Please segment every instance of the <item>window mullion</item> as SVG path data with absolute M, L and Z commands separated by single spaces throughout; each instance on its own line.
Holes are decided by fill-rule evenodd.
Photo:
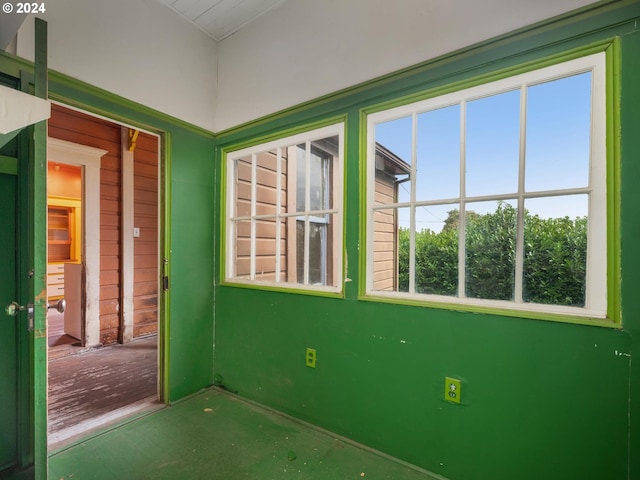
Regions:
M 311 178 L 311 143 L 308 139 L 305 144 L 305 211 L 310 211 L 310 200 L 311 194 L 310 190 Z M 310 232 L 310 217 L 305 213 L 304 228 L 304 285 L 309 285 L 309 272 L 310 254 L 309 250 Z
M 250 245 L 250 279 L 255 281 L 256 267 L 256 220 L 255 218 L 257 209 L 256 207 L 257 185 L 257 159 L 256 154 L 252 154 L 251 161 L 251 222 Z
M 417 165 L 417 115 L 414 111 L 412 115 L 412 139 L 411 156 L 410 205 L 410 232 L 409 273 L 409 293 L 415 293 L 416 265 L 416 231 L 415 212 Z
M 276 157 L 277 164 L 276 167 L 276 212 L 275 223 L 276 233 L 275 231 L 276 238 L 275 253 L 276 257 L 275 262 L 275 280 L 278 284 L 281 280 L 281 220 L 280 216 L 281 212 L 281 190 L 282 186 L 281 175 L 282 147 L 278 147 Z
M 520 117 L 519 162 L 518 185 L 517 212 L 515 267 L 514 298 L 515 303 L 523 303 L 524 248 L 524 231 L 525 209 L 524 201 L 525 183 L 526 151 L 526 122 L 527 100 L 527 86 L 522 84 L 520 94 Z
M 238 258 L 237 260 L 238 250 L 236 243 L 238 236 L 238 221 L 231 218 L 230 227 L 227 233 L 227 246 L 228 250 L 227 263 L 227 270 L 232 278 L 238 276 L 237 268 Z M 228 204 L 232 206 L 233 216 L 238 216 L 238 206 L 236 201 L 239 165 L 238 164 L 238 160 L 228 160 L 233 167 L 232 170 L 230 167 L 227 179 L 227 183 L 229 187 L 227 199 Z
M 466 294 L 465 284 L 466 280 L 465 272 L 466 268 L 466 246 L 465 242 L 466 228 L 466 204 L 465 200 L 466 196 L 466 107 L 466 101 L 462 100 L 460 103 L 460 182 L 459 186 L 460 190 L 459 218 L 458 225 L 458 297 L 465 298 Z

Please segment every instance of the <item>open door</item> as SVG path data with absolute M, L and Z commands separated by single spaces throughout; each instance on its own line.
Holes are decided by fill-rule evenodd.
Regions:
M 23 316 L 18 316 L 19 311 L 13 302 L 18 298 L 18 279 L 16 275 L 18 260 L 15 255 L 10 254 L 0 257 L 0 278 L 2 283 L 0 290 L 0 303 L 10 309 L 0 320 L 0 405 L 4 406 L 0 410 L 0 472 L 15 468 L 20 464 L 18 451 L 19 397 L 20 371 L 19 364 L 20 339 L 19 335 L 24 328 L 20 323 Z M 5 252 L 15 252 L 18 244 L 17 234 L 18 176 L 18 158 L 2 155 L 0 159 L 0 226 L 0 242 Z
M 45 479 L 47 474 L 46 409 L 46 320 L 47 298 L 45 278 L 46 271 L 46 120 L 50 106 L 42 100 L 47 96 L 46 39 L 46 22 L 36 19 L 36 58 L 34 74 L 22 71 L 22 78 L 1 76 L 0 83 L 4 89 L 4 106 L 9 105 L 7 117 L 32 119 L 33 125 L 12 125 L 0 135 L 0 243 L 3 253 L 0 257 L 0 298 L 2 309 L 0 313 L 0 478 Z M 30 115 L 40 109 L 40 114 Z M 27 93 L 16 93 L 17 89 Z

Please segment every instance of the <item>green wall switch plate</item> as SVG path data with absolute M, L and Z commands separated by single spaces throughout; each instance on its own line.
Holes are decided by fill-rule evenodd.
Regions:
M 455 403 L 461 403 L 461 380 L 448 377 L 445 377 L 445 387 L 444 396 L 445 400 Z
M 316 350 L 311 348 L 307 348 L 306 351 L 306 366 L 308 367 L 315 368 L 316 366 Z

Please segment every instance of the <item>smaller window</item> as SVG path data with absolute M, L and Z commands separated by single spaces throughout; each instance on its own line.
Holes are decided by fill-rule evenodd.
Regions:
M 341 291 L 342 177 L 343 123 L 274 141 L 227 153 L 227 250 L 226 277 L 228 281 L 331 291 Z

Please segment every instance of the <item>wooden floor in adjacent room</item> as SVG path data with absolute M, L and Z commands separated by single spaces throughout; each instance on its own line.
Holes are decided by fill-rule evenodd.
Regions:
M 171 406 L 154 412 L 94 437 L 82 441 L 51 455 L 49 461 L 49 478 L 59 480 L 108 480 L 119 479 L 142 480 L 205 479 L 210 480 L 275 480 L 289 478 L 312 480 L 434 480 L 442 477 L 435 477 L 372 451 L 363 448 L 269 410 L 244 401 L 226 392 L 213 388 Z
M 91 431 L 145 410 L 159 407 L 157 391 L 158 380 L 157 371 L 158 360 L 157 349 L 157 335 L 122 344 L 86 350 L 68 344 L 62 348 L 77 348 L 79 352 L 62 356 L 51 355 L 58 347 L 50 348 L 48 371 L 48 415 L 49 449 L 53 450 Z

